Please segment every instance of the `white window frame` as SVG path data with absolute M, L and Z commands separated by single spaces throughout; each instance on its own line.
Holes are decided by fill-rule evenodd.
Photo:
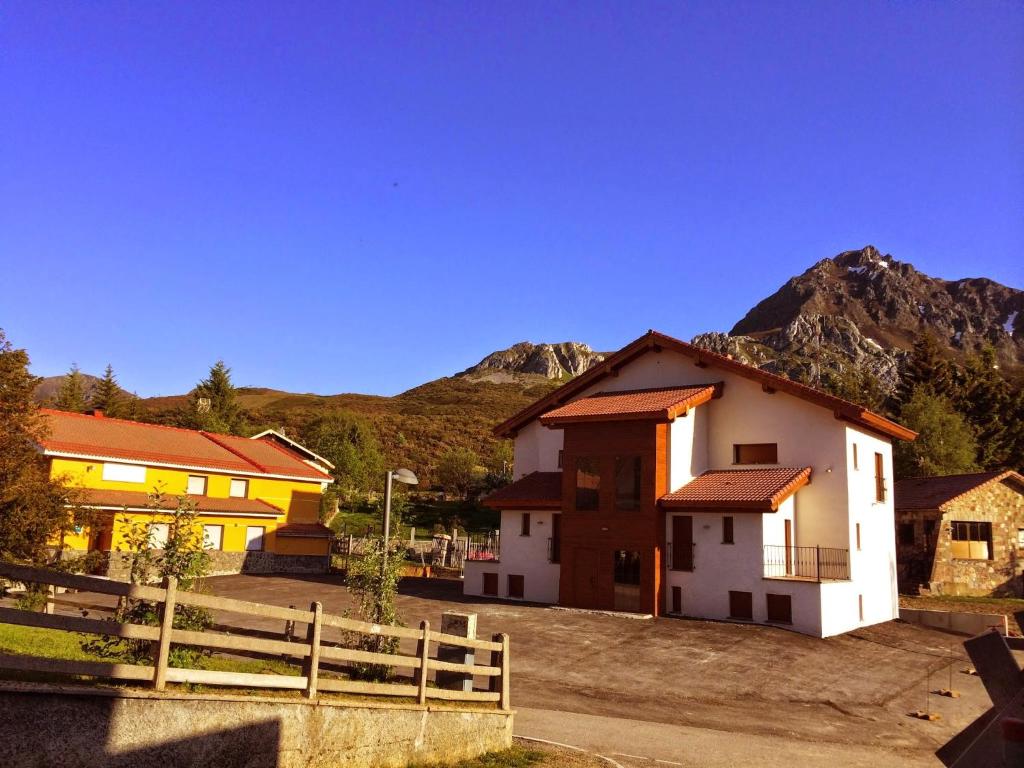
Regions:
M 249 487 L 249 483 L 248 479 L 236 478 L 232 478 L 230 481 L 229 492 L 229 497 L 238 498 L 248 498 Z M 236 492 L 236 484 L 241 484 L 241 487 L 245 490 L 240 494 Z
M 102 479 L 105 481 L 145 484 L 146 480 L 146 467 L 143 465 L 127 464 L 114 462 L 104 462 L 102 470 Z
M 223 547 L 224 525 L 220 524 L 203 524 L 203 549 L 214 551 L 222 551 Z M 216 539 L 207 535 L 211 531 L 217 531 Z
M 246 532 L 245 551 L 249 552 L 256 551 L 265 551 L 265 546 L 266 526 L 246 526 Z M 254 531 L 261 532 L 256 536 L 252 536 Z
M 207 495 L 208 483 L 208 477 L 204 475 L 189 475 L 187 480 L 186 493 L 190 495 L 196 495 L 203 496 Z M 201 481 L 202 485 L 201 490 L 197 491 L 193 490 L 193 481 Z
M 148 541 L 150 549 L 162 550 L 166 548 L 170 534 L 170 523 L 150 523 L 148 530 Z

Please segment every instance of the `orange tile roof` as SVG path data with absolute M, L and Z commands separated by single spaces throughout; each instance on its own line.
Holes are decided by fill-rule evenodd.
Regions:
M 678 490 L 661 497 L 660 504 L 668 508 L 747 509 L 761 511 L 776 511 L 781 503 L 799 489 L 810 482 L 811 467 L 799 468 L 776 468 L 733 470 L 712 470 L 702 474 Z
M 484 506 L 499 509 L 561 509 L 562 472 L 533 472 L 507 486 L 496 490 L 482 500 Z
M 573 401 L 540 416 L 541 424 L 550 425 L 587 421 L 651 419 L 669 421 L 695 407 L 721 394 L 722 384 L 703 385 L 636 390 L 603 392 Z
M 45 453 L 107 458 L 227 472 L 275 475 L 330 482 L 330 476 L 307 463 L 300 455 L 269 439 L 255 440 L 160 425 L 46 409 L 40 409 L 49 432 L 41 442 Z
M 808 386 L 740 362 L 730 358 L 652 330 L 608 357 L 601 363 L 535 402 L 496 427 L 493 433 L 503 437 L 514 437 L 518 430 L 551 409 L 566 403 L 607 376 L 614 375 L 633 360 L 650 351 L 672 350 L 692 358 L 698 366 L 706 365 L 729 371 L 758 382 L 768 391 L 784 392 L 833 411 L 837 418 L 843 419 L 876 433 L 892 438 L 910 440 L 916 438 L 915 432 L 859 405 Z
M 897 510 L 912 510 L 941 509 L 945 505 L 959 497 L 990 483 L 1011 480 L 1024 490 L 1024 476 L 1008 469 L 989 472 L 901 479 L 894 483 L 894 505 Z
M 147 492 L 103 489 L 82 489 L 76 492 L 78 502 L 87 507 L 114 507 L 119 509 L 126 507 L 133 510 L 151 509 L 156 502 Z M 201 513 L 254 514 L 265 515 L 283 515 L 284 511 L 261 500 L 238 498 L 216 498 L 194 495 L 185 495 L 188 499 L 196 504 L 197 511 Z M 175 509 L 177 505 L 177 497 L 169 494 L 163 494 L 159 501 L 159 509 Z

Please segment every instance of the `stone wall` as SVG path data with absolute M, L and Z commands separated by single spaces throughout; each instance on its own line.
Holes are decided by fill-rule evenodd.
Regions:
M 329 555 L 284 555 L 261 551 L 243 552 L 209 551 L 211 560 L 209 576 L 243 573 L 328 573 L 330 565 Z M 133 556 L 131 553 L 109 552 L 105 575 L 115 580 L 128 581 Z
M 1024 595 L 1024 553 L 1018 545 L 1018 530 L 1024 529 L 1024 495 L 1005 483 L 991 483 L 948 503 L 945 510 L 897 512 L 897 537 L 902 524 L 915 524 L 915 540 L 912 546 L 898 545 L 898 556 L 902 589 L 911 589 L 917 583 L 925 584 L 932 594 L 969 595 Z M 991 560 L 955 559 L 952 555 L 952 521 L 990 522 L 992 527 L 992 545 Z M 936 521 L 930 536 L 925 533 L 928 519 Z
M 513 714 L 496 710 L 391 703 L 347 705 L 328 698 L 310 702 L 299 699 L 148 692 L 137 690 L 0 682 L 0 712 L 4 712 L 0 744 L 0 765 L 9 768 L 56 766 L 63 768 L 171 768 L 197 765 L 244 768 L 398 768 L 413 763 L 428 765 L 469 758 L 511 746 Z

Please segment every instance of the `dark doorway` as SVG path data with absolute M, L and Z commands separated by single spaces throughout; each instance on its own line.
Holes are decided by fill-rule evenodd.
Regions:
M 614 552 L 614 609 L 618 611 L 636 612 L 640 611 L 640 588 L 641 560 L 639 552 L 622 550 Z
M 672 527 L 672 569 L 679 571 L 694 571 L 693 516 L 674 516 Z
M 573 586 L 574 606 L 584 608 L 598 608 L 599 592 L 598 588 L 599 566 L 599 552 L 593 549 L 579 548 L 574 551 L 572 574 L 573 580 Z
M 671 590 L 672 607 L 671 610 L 673 614 L 682 614 L 682 592 L 681 587 L 673 586 Z

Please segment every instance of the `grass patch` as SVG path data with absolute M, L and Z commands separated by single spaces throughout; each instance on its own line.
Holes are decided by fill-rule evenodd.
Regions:
M 512 748 L 498 752 L 492 752 L 478 757 L 456 762 L 448 762 L 441 764 L 432 764 L 432 768 L 526 768 L 545 765 L 545 754 L 537 750 L 525 748 L 520 746 L 513 746 Z M 415 763 L 408 768 L 426 768 L 426 764 Z

